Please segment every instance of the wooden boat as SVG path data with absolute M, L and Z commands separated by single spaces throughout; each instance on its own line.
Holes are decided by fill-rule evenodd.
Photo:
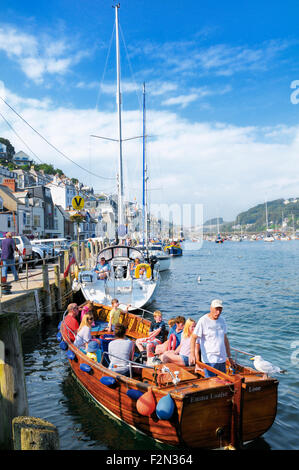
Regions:
M 273 423 L 276 415 L 278 381 L 252 369 L 238 364 L 234 373 L 228 366 L 225 374 L 199 362 L 194 367 L 182 367 L 172 364 L 160 364 L 152 367 L 130 362 L 131 372 L 129 378 L 105 367 L 104 362 L 108 355 L 104 350 L 111 338 L 105 338 L 106 332 L 103 328 L 107 323 L 111 307 L 97 304 L 95 308 L 96 327 L 91 334 L 101 343 L 101 362 L 95 362 L 88 358 L 84 352 L 75 347 L 69 339 L 62 320 L 60 327 L 60 348 L 65 350 L 74 376 L 94 401 L 116 418 L 138 431 L 160 442 L 176 446 L 211 449 L 227 447 L 240 448 L 244 442 L 253 440 L 267 431 Z M 130 313 L 123 313 L 119 319 L 127 328 L 127 337 L 133 340 L 148 335 L 150 320 Z M 172 413 L 161 416 L 161 405 L 167 399 L 172 405 Z M 216 373 L 216 377 L 204 378 L 204 367 Z M 131 395 L 138 394 L 139 398 Z

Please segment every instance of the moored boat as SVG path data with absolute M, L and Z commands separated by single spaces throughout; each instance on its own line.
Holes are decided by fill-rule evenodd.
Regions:
M 156 440 L 167 444 L 192 448 L 222 448 L 228 446 L 239 448 L 244 442 L 252 440 L 266 432 L 273 423 L 276 415 L 278 381 L 249 367 L 245 367 L 237 363 L 234 371 L 228 366 L 225 374 L 198 361 L 194 367 L 182 367 L 169 363 L 151 367 L 129 360 L 130 372 L 129 377 L 117 373 L 107 367 L 108 354 L 107 345 L 109 341 L 113 341 L 113 337 L 107 337 L 105 327 L 109 319 L 110 307 L 98 304 L 94 306 L 96 323 L 91 336 L 100 343 L 98 362 L 89 359 L 83 351 L 75 347 L 68 337 L 68 333 L 63 321 L 60 326 L 60 347 L 65 351 L 75 378 L 94 401 L 115 417 L 136 430 L 145 434 Z M 149 320 L 131 313 L 122 313 L 119 321 L 126 326 L 126 335 L 133 341 L 148 334 L 150 325 Z M 204 378 L 204 367 L 216 373 L 216 377 Z
M 122 245 L 108 246 L 99 252 L 98 259 L 104 258 L 108 266 L 107 277 L 100 279 L 95 270 L 90 271 L 86 270 L 79 271 L 78 279 L 73 281 L 73 290 L 80 290 L 86 300 L 94 301 L 99 303 L 110 304 L 113 298 L 117 298 L 122 306 L 131 304 L 130 310 L 142 308 L 151 303 L 154 299 L 160 280 L 159 273 L 155 267 L 154 261 L 150 264 L 145 262 L 143 254 L 134 247 Z M 134 261 L 137 257 L 140 262 L 137 267 L 133 267 Z
M 164 251 L 171 256 L 181 256 L 183 255 L 183 251 L 181 246 L 179 242 L 171 242 L 169 245 L 165 246 Z

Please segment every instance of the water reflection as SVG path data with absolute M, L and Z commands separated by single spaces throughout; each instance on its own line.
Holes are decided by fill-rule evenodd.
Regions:
M 65 398 L 64 405 L 71 416 L 75 424 L 72 428 L 72 435 L 67 436 L 69 443 L 73 440 L 77 441 L 78 448 L 93 448 L 109 450 L 125 450 L 129 449 L 142 450 L 162 450 L 173 449 L 173 447 L 157 443 L 153 439 L 144 436 L 112 417 L 95 403 L 84 391 L 73 376 L 70 371 L 61 384 L 62 391 Z M 72 446 L 76 445 L 73 441 Z

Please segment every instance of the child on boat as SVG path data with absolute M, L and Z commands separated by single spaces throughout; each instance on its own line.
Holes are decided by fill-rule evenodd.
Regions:
M 192 334 L 197 323 L 192 319 L 190 318 L 186 321 L 182 335 L 181 341 L 179 345 L 175 350 L 171 350 L 164 352 L 160 358 L 163 363 L 167 363 L 171 362 L 181 366 L 189 366 L 190 345 L 191 339 Z
M 97 352 L 99 346 L 97 342 L 95 341 L 91 341 L 88 343 L 87 350 L 87 357 L 88 357 L 94 361 L 97 362 L 97 356 L 96 352 Z
M 154 319 L 151 323 L 149 331 L 149 336 L 145 338 L 140 338 L 136 340 L 136 345 L 139 351 L 142 353 L 146 352 L 147 358 L 154 356 L 154 351 L 157 345 L 161 345 L 164 340 L 166 329 L 166 325 L 162 318 L 162 314 L 158 309 L 153 313 Z
M 131 304 L 127 305 L 126 310 L 125 312 L 119 308 L 119 303 L 118 299 L 114 298 L 111 302 L 112 308 L 110 312 L 109 319 L 108 327 L 108 331 L 114 331 L 115 327 L 116 324 L 120 322 L 119 321 L 121 313 L 128 313 L 128 310 L 131 306 Z
M 175 349 L 179 346 L 181 339 L 182 334 L 186 320 L 184 316 L 179 316 L 174 319 L 174 323 L 175 324 L 171 325 L 167 339 L 163 344 L 157 346 L 154 353 L 159 355 L 162 354 L 169 349 Z M 168 325 L 170 326 L 170 321 L 168 321 Z
M 83 307 L 81 311 L 81 316 L 80 321 L 82 321 L 85 314 L 89 313 L 93 314 L 93 308 L 94 306 L 92 301 L 88 301 Z M 93 325 L 91 326 L 94 326 L 94 322 Z

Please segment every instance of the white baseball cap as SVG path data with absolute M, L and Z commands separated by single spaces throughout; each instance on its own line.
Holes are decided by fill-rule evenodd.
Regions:
M 223 308 L 223 304 L 221 300 L 217 299 L 213 300 L 211 303 L 211 307 L 214 308 L 220 307 Z

